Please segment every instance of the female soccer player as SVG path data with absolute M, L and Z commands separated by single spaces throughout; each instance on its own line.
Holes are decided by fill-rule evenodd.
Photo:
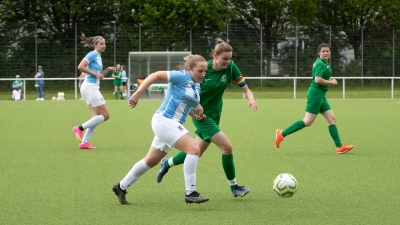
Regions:
M 73 127 L 73 131 L 80 144 L 77 146 L 81 149 L 96 149 L 96 147 L 90 145 L 89 141 L 98 125 L 103 122 L 108 120 L 110 116 L 105 100 L 99 90 L 100 81 L 104 78 L 103 74 L 107 74 L 107 71 L 115 71 L 116 67 L 109 67 L 104 71 L 102 73 L 103 67 L 101 53 L 105 51 L 106 45 L 105 40 L 102 36 L 87 37 L 82 33 L 81 40 L 85 47 L 92 47 L 95 49 L 88 53 L 79 64 L 78 69 L 82 72 L 86 73 L 86 77 L 80 88 L 81 95 L 86 102 L 93 117 L 81 125 Z M 86 131 L 82 139 L 82 134 L 85 129 Z
M 212 142 L 220 148 L 222 155 L 222 165 L 232 193 L 234 197 L 240 196 L 242 197 L 249 193 L 249 189 L 237 184 L 231 144 L 226 135 L 220 130 L 219 125 L 222 112 L 222 107 L 223 103 L 222 98 L 225 90 L 233 79 L 241 88 L 248 100 L 248 106 L 251 106 L 254 112 L 257 111 L 257 105 L 254 99 L 253 94 L 247 85 L 245 80 L 236 64 L 231 60 L 233 49 L 230 45 L 221 39 L 217 39 L 216 44 L 211 54 L 213 60 L 207 61 L 208 69 L 204 80 L 201 84 L 200 99 L 200 103 L 204 110 L 204 113 L 207 117 L 203 120 L 198 121 L 192 120 L 196 128 L 196 132 L 197 136 L 196 140 L 200 147 L 200 157 Z M 183 151 L 168 160 L 164 158 L 161 163 L 161 168 L 157 175 L 157 181 L 159 184 L 171 166 L 182 164 L 186 156 Z
M 158 79 L 169 81 L 169 87 L 165 97 L 160 107 L 153 116 L 152 121 L 152 128 L 155 135 L 150 148 L 145 158 L 137 162 L 128 173 L 118 184 L 114 185 L 112 189 L 117 196 L 121 204 L 129 204 L 125 196 L 127 194 L 126 189 L 134 183 L 145 173 L 151 168 L 157 165 L 164 156 L 174 147 L 187 154 L 184 164 L 184 176 L 186 188 L 185 199 L 186 203 L 202 203 L 208 201 L 209 199 L 200 195 L 196 190 L 196 171 L 200 150 L 198 145 L 183 125 L 188 114 L 192 116 L 195 120 L 200 120 L 204 118 L 202 109 L 195 110 L 196 114 L 191 110 L 199 105 L 199 83 L 203 81 L 207 68 L 206 60 L 201 55 L 188 55 L 185 59 L 184 70 L 180 71 L 159 71 L 151 74 L 147 77 L 128 101 L 129 107 L 134 108 L 138 102 L 141 95 L 148 87 Z
M 114 94 L 117 101 L 118 99 L 118 92 L 120 95 L 121 99 L 125 99 L 123 97 L 123 91 L 122 82 L 122 78 L 121 80 L 122 74 L 121 65 L 119 64 L 116 65 L 116 70 L 112 75 L 112 76 L 114 79 Z M 118 91 L 119 89 L 119 93 Z
M 281 143 L 286 136 L 302 129 L 307 126 L 311 126 L 318 114 L 321 113 L 328 123 L 328 130 L 337 148 L 335 153 L 340 154 L 350 151 L 353 147 L 353 145 L 342 144 L 341 142 L 336 124 L 336 118 L 325 96 L 325 95 L 328 90 L 329 85 L 337 85 L 337 79 L 331 79 L 332 71 L 328 63 L 331 53 L 331 45 L 323 43 L 318 46 L 318 52 L 319 56 L 313 64 L 312 73 L 312 81 L 307 93 L 307 98 L 306 113 L 304 119 L 295 122 L 283 131 L 278 129 L 276 131 L 276 145 L 278 149 Z

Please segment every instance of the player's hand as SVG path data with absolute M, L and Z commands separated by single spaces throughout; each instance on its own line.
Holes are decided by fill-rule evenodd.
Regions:
M 336 79 L 331 79 L 330 82 L 331 85 L 336 86 L 338 83 Z
M 202 120 L 203 120 L 207 117 L 206 116 L 205 114 L 200 115 L 200 116 L 196 114 L 193 114 L 192 118 L 197 121 Z
M 194 110 L 193 110 L 195 114 L 199 116 L 203 115 L 204 111 L 203 107 L 199 104 L 198 104 Z
M 109 67 L 106 69 L 112 70 L 114 73 L 116 71 L 116 67 Z
M 132 108 L 136 107 L 137 103 L 138 103 L 139 99 L 140 96 L 137 93 L 139 92 L 135 92 L 129 99 L 128 101 L 128 105 L 131 109 Z
M 98 72 L 96 77 L 100 80 L 102 80 L 104 78 L 103 74 L 99 73 Z
M 255 101 L 248 101 L 248 107 L 250 107 L 251 106 L 254 112 L 256 112 L 258 108 L 258 107 Z

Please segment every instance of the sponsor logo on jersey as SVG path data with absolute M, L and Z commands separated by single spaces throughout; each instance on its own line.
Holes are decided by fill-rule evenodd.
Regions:
M 226 82 L 227 81 L 227 77 L 226 74 L 223 74 L 221 77 L 221 82 Z

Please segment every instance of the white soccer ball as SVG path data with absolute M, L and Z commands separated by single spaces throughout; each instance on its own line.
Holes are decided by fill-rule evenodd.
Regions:
M 277 194 L 279 196 L 283 198 L 288 198 L 292 196 L 296 193 L 298 187 L 298 183 L 294 176 L 288 173 L 283 173 L 281 174 L 280 174 L 274 179 L 273 184 L 273 189 Z

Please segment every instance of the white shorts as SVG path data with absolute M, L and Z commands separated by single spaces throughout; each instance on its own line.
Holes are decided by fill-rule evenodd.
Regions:
M 95 107 L 102 105 L 106 103 L 102 95 L 99 90 L 100 88 L 98 84 L 89 83 L 87 82 L 83 82 L 80 88 L 80 90 L 82 97 L 86 102 L 89 106 L 89 104 Z
M 17 90 L 13 90 L 12 92 L 12 96 L 14 100 L 20 100 L 20 95 L 18 91 Z
M 169 119 L 157 113 L 152 116 L 152 128 L 155 135 L 151 146 L 164 152 L 169 153 L 172 148 L 173 148 L 175 144 L 182 136 L 187 134 L 188 130 L 181 124 L 177 121 L 172 119 Z

